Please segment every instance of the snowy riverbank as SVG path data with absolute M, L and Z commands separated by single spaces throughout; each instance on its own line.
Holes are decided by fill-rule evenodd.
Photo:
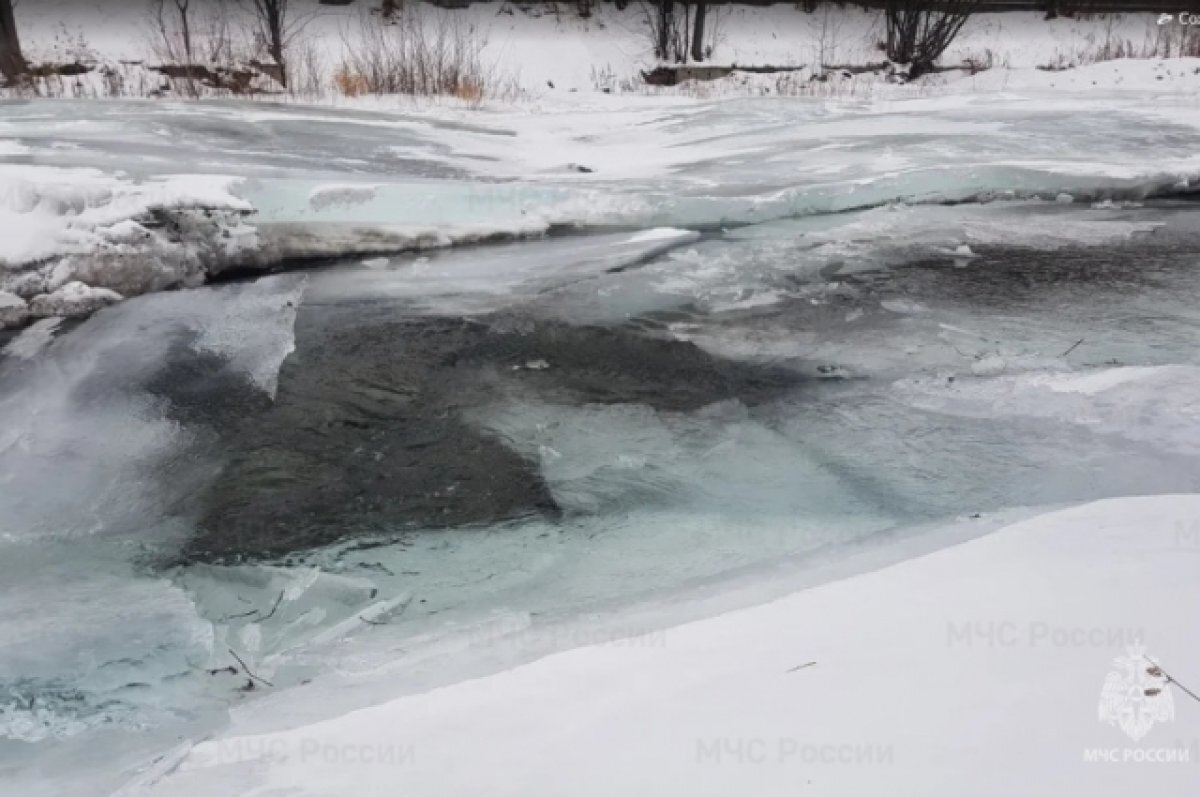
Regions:
M 1145 671 L 1154 661 L 1185 684 L 1197 681 L 1200 534 L 1200 497 L 1179 496 L 1104 501 L 1016 523 L 991 535 L 873 572 L 800 592 L 765 605 L 633 638 L 559 653 L 521 667 L 287 730 L 246 736 L 233 729 L 164 761 L 122 795 L 253 795 L 266 791 L 302 795 L 531 795 L 643 793 L 794 795 L 798 789 L 824 795 L 892 793 L 938 795 L 1009 795 L 1015 772 L 1029 795 L 1124 795 L 1134 791 L 1187 795 L 1200 762 L 1200 703 Z M 316 688 L 300 700 L 321 701 Z
M 445 20 L 467 33 L 491 82 L 484 105 L 553 103 L 603 91 L 619 94 L 662 93 L 704 97 L 782 95 L 848 99 L 961 91 L 992 85 L 1021 85 L 1024 81 L 1069 83 L 1078 67 L 1111 60 L 1165 57 L 1170 61 L 1195 47 L 1185 24 L 1159 25 L 1157 13 L 1093 14 L 1049 19 L 1040 11 L 975 14 L 940 59 L 950 71 L 925 76 L 914 86 L 893 86 L 873 71 L 845 77 L 842 69 L 856 70 L 883 60 L 880 44 L 887 36 L 880 12 L 825 3 L 809 14 L 792 2 L 763 6 L 720 5 L 709 10 L 706 65 L 781 68 L 776 74 L 743 74 L 666 89 L 645 86 L 641 73 L 656 66 L 646 9 L 640 4 L 595 4 L 586 18 L 570 3 L 476 3 L 453 12 L 417 6 L 424 17 Z M 145 5 L 92 0 L 40 0 L 22 7 L 16 17 L 27 57 L 37 63 L 76 64 L 91 71 L 47 80 L 39 91 L 68 98 L 137 97 L 179 92 L 156 68 L 163 62 L 164 41 Z M 294 0 L 290 4 L 293 92 L 301 101 L 346 102 L 334 77 L 355 45 L 362 21 L 373 19 L 366 1 L 321 6 L 314 0 Z M 217 5 L 198 3 L 191 13 L 198 60 L 211 68 L 244 69 L 255 59 L 270 60 L 253 39 L 254 19 L 230 3 L 215 17 Z M 1159 86 L 1187 92 L 1195 87 L 1164 74 Z M 260 73 L 257 90 L 280 92 L 280 87 Z M 168 14 L 167 27 L 178 51 L 178 23 Z M 211 60 L 202 54 L 212 51 L 226 60 Z M 447 98 L 449 105 L 479 105 Z

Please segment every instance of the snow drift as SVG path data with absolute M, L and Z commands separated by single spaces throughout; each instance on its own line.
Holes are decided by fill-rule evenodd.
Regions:
M 1102 501 L 1016 523 L 992 535 L 871 573 L 817 587 L 768 604 L 649 634 L 554 654 L 531 664 L 293 728 L 257 733 L 231 733 L 175 751 L 122 795 L 287 794 L 438 797 L 487 793 L 605 795 L 616 793 L 794 795 L 800 782 L 825 795 L 903 793 L 1001 795 L 1011 793 L 1005 777 L 1018 761 L 1032 795 L 1122 795 L 1142 788 L 1168 795 L 1187 795 L 1193 781 L 1200 717 L 1184 693 L 1157 678 L 1169 696 L 1133 698 L 1128 711 L 1156 700 L 1178 704 L 1138 735 L 1127 734 L 1101 701 L 1108 680 L 1127 678 L 1122 662 L 1132 660 L 1134 678 L 1157 662 L 1179 678 L 1200 655 L 1191 609 L 1200 599 L 1187 532 L 1200 514 L 1200 497 L 1179 496 Z M 295 698 L 321 703 L 319 689 Z
M 235 178 L 207 175 L 162 175 L 143 180 L 94 168 L 64 168 L 9 164 L 0 166 L 0 227 L 5 233 L 0 242 L 0 290 L 30 302 L 24 313 L 14 312 L 7 317 L 10 324 L 31 317 L 85 314 L 110 301 L 147 292 L 204 283 L 207 275 L 255 250 L 254 231 L 240 221 L 254 207 L 231 193 Z

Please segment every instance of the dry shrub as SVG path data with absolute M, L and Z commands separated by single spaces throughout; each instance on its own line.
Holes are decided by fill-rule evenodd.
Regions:
M 1174 25 L 1158 26 L 1150 23 L 1143 41 L 1139 44 L 1128 38 L 1121 38 L 1115 34 L 1114 23 L 1118 17 L 1109 17 L 1105 36 L 1102 41 L 1093 35 L 1087 36 L 1087 44 L 1077 48 L 1072 52 L 1056 51 L 1054 59 L 1037 67 L 1045 71 L 1059 71 L 1095 63 L 1123 59 L 1164 59 L 1200 56 L 1200 27 Z
M 376 95 L 453 96 L 477 103 L 482 101 L 489 85 L 481 55 L 487 40 L 473 26 L 463 24 L 450 13 L 412 4 L 401 5 L 389 18 L 378 14 L 363 14 L 354 32 L 343 32 L 343 54 L 339 73 L 351 78 L 347 87 L 358 94 L 350 95 L 340 81 L 337 82 L 342 91 L 352 97 L 366 92 Z
M 326 95 L 330 89 L 341 90 L 340 84 L 330 84 L 331 77 L 324 54 L 313 37 L 297 35 L 292 42 L 287 63 L 288 78 L 287 83 L 288 92 L 295 97 L 304 97 L 319 98 Z
M 1184 57 L 1200 57 L 1200 26 L 1166 25 L 1159 29 L 1154 55 L 1161 58 Z
M 454 96 L 459 99 L 472 104 L 478 104 L 483 101 L 484 93 L 484 87 L 480 84 L 467 81 L 460 84 L 456 90 Z
M 371 92 L 369 81 L 366 76 L 360 73 L 350 71 L 347 67 L 343 66 L 335 72 L 334 81 L 339 92 L 345 97 L 357 97 Z
M 933 71 L 936 62 L 950 45 L 969 19 L 979 8 L 982 0 L 946 0 L 936 5 L 913 0 L 888 0 L 885 12 L 888 59 L 894 63 L 909 64 L 909 78 L 914 79 L 919 76 Z

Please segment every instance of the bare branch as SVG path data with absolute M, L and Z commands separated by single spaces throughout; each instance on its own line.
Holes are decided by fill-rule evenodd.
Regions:
M 1200 696 L 1185 686 L 1168 673 L 1156 662 L 1148 657 L 1143 657 L 1152 665 L 1146 672 L 1152 676 L 1164 678 L 1168 684 L 1173 684 L 1176 686 L 1188 696 L 1200 703 Z
M 269 687 L 273 687 L 272 683 L 258 676 L 252 671 L 250 669 L 239 655 L 231 648 L 228 648 L 229 652 L 235 659 L 241 667 L 244 673 L 253 681 L 257 681 Z
M 981 0 L 947 0 L 934 6 L 919 0 L 889 0 L 885 14 L 887 33 L 887 52 L 889 60 L 910 65 L 909 80 L 933 70 L 937 60 L 958 34 L 969 18 L 981 6 Z

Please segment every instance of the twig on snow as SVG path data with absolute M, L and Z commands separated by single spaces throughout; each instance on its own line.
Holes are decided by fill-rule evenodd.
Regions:
M 1085 338 L 1081 338 L 1077 341 L 1062 354 L 1061 357 L 1066 357 L 1085 341 Z
M 1165 679 L 1168 684 L 1173 684 L 1194 700 L 1200 703 L 1200 697 L 1195 693 L 1177 680 L 1163 669 L 1158 663 L 1148 657 L 1144 657 L 1152 665 L 1146 672 L 1153 677 L 1161 677 Z
M 247 676 L 251 679 L 251 682 L 256 681 L 260 682 L 269 687 L 273 687 L 274 684 L 258 676 L 249 668 L 241 657 L 231 648 L 229 648 L 229 653 L 233 656 Z
M 274 616 L 284 597 L 285 591 L 281 590 L 274 603 L 269 613 L 260 618 L 260 622 L 269 619 Z

